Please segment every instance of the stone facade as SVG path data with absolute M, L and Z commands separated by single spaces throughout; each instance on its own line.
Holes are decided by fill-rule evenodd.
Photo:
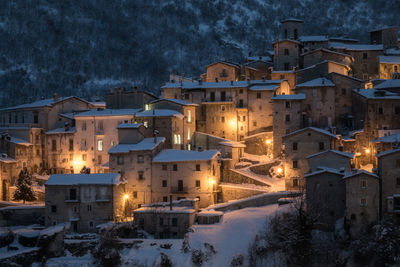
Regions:
M 308 67 L 327 60 L 337 62 L 345 65 L 349 65 L 353 62 L 353 58 L 349 55 L 342 53 L 337 52 L 323 48 L 318 49 L 314 50 L 301 54 L 302 58 L 303 66 L 303 68 L 307 68 Z
M 280 33 L 281 38 L 285 39 L 289 39 L 296 40 L 301 36 L 302 36 L 303 30 L 303 23 L 305 23 L 301 20 L 295 19 L 287 19 L 282 21 L 281 22 L 281 35 Z
M 379 59 L 379 78 L 382 79 L 394 79 L 395 74 L 397 76 L 400 71 L 400 56 L 380 56 Z
M 131 90 L 127 90 L 123 88 L 118 88 L 112 89 L 109 93 L 105 94 L 106 107 L 109 109 L 144 109 L 146 103 L 149 103 L 154 100 L 159 99 L 151 93 L 146 91 L 140 90 L 136 87 Z
M 346 152 L 343 152 L 335 150 L 327 150 L 322 152 L 308 156 L 307 158 L 309 163 L 310 171 L 313 172 L 318 170 L 321 166 L 329 168 L 338 170 L 342 170 L 348 172 L 352 171 L 354 164 L 354 154 Z
M 209 65 L 206 68 L 206 80 L 207 82 L 224 81 L 238 81 L 240 77 L 240 73 L 241 69 L 239 65 L 232 63 L 219 61 Z
M 2 154 L 0 158 L 0 200 L 5 201 L 9 201 L 12 199 L 12 195 L 10 193 L 10 185 L 15 183 L 19 174 L 16 170 L 16 166 L 17 162 L 15 159 L 9 157 L 5 154 Z
M 389 27 L 373 31 L 370 32 L 370 40 L 371 44 L 382 44 L 386 50 L 388 48 L 398 47 L 398 27 L 396 26 L 392 26 L 394 27 Z
M 299 67 L 299 63 L 301 48 L 300 42 L 293 40 L 284 39 L 277 41 L 273 43 L 274 51 L 274 70 L 283 70 L 287 71 Z

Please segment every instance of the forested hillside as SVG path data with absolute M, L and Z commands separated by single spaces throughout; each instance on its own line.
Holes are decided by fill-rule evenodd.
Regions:
M 271 42 L 277 37 L 280 20 L 289 17 L 295 17 L 305 20 L 305 34 L 328 34 L 334 36 L 344 35 L 368 41 L 368 30 L 385 25 L 400 25 L 400 5 L 397 0 L 376 1 L 372 0 L 365 1 L 287 0 L 186 0 L 165 0 L 161 1 L 151 0 L 120 1 L 102 0 L 60 0 L 56 1 L 36 0 L 2 0 L 0 10 L 0 105 L 5 106 L 29 101 L 35 98 L 48 97 L 56 92 L 61 95 L 74 94 L 85 97 L 103 94 L 104 90 L 121 85 L 139 85 L 157 93 L 160 84 L 168 79 L 168 73 L 175 72 L 194 78 L 204 71 L 205 65 L 218 59 L 229 59 L 240 61 L 248 54 L 262 54 L 271 49 Z

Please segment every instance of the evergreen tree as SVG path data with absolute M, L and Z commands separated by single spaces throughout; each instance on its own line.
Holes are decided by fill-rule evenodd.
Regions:
M 36 198 L 32 188 L 32 178 L 27 169 L 25 167 L 20 173 L 18 178 L 16 187 L 17 187 L 16 191 L 14 193 L 14 200 L 23 200 L 24 205 L 26 201 L 32 201 L 36 200 Z

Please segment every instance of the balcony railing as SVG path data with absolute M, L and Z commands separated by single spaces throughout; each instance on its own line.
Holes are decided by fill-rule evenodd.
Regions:
M 186 186 L 181 186 L 183 187 L 178 186 L 176 187 L 172 186 L 171 189 L 171 193 L 187 193 L 188 191 L 188 187 Z

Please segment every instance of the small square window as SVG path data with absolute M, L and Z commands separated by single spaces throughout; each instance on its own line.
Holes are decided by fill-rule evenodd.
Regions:
M 162 187 L 167 187 L 167 180 L 162 180 Z
M 293 151 L 297 151 L 298 147 L 298 143 L 297 142 L 293 142 L 293 146 L 291 147 L 293 147 Z
M 138 180 L 144 180 L 144 172 L 142 171 L 138 171 Z
M 124 157 L 122 156 L 118 156 L 117 159 L 117 164 L 119 165 L 123 165 L 124 163 Z
M 163 197 L 163 202 L 168 202 L 168 197 L 166 196 Z
M 196 171 L 200 171 L 200 164 L 196 164 Z
M 94 224 L 91 220 L 89 223 L 89 228 L 93 228 L 94 226 Z
M 162 170 L 165 171 L 167 170 L 167 165 L 165 164 L 162 165 Z
M 257 99 L 260 99 L 261 97 L 261 92 L 257 92 Z
M 325 149 L 325 145 L 324 142 L 319 142 L 319 150 L 321 151 Z
M 56 213 L 57 211 L 57 206 L 56 205 L 52 205 L 51 207 L 51 211 L 52 213 Z
M 177 171 L 178 169 L 178 168 L 177 164 L 174 164 L 173 167 L 173 171 Z
M 293 187 L 298 187 L 299 185 L 299 180 L 297 179 L 293 179 Z
M 293 163 L 293 168 L 296 169 L 298 168 L 298 161 L 297 160 L 293 160 L 292 165 Z
M 360 205 L 362 206 L 366 206 L 367 205 L 367 201 L 364 197 L 363 199 L 360 199 Z
M 291 106 L 289 101 L 286 101 L 285 103 L 285 107 L 288 108 L 292 107 Z
M 133 191 L 132 194 L 134 199 L 137 199 L 138 195 L 137 197 L 137 191 Z
M 196 187 L 200 187 L 200 180 L 196 180 Z
M 176 227 L 178 225 L 177 221 L 178 223 L 177 218 L 172 218 L 172 226 Z
M 225 117 L 223 115 L 221 118 L 221 122 L 224 123 L 225 121 Z
M 343 96 L 347 95 L 345 94 L 347 93 L 345 88 L 342 88 L 342 92 L 341 90 Z
M 137 158 L 137 163 L 144 163 L 144 156 L 142 155 L 138 155 Z
M 253 126 L 256 127 L 257 125 L 257 121 L 253 121 Z

